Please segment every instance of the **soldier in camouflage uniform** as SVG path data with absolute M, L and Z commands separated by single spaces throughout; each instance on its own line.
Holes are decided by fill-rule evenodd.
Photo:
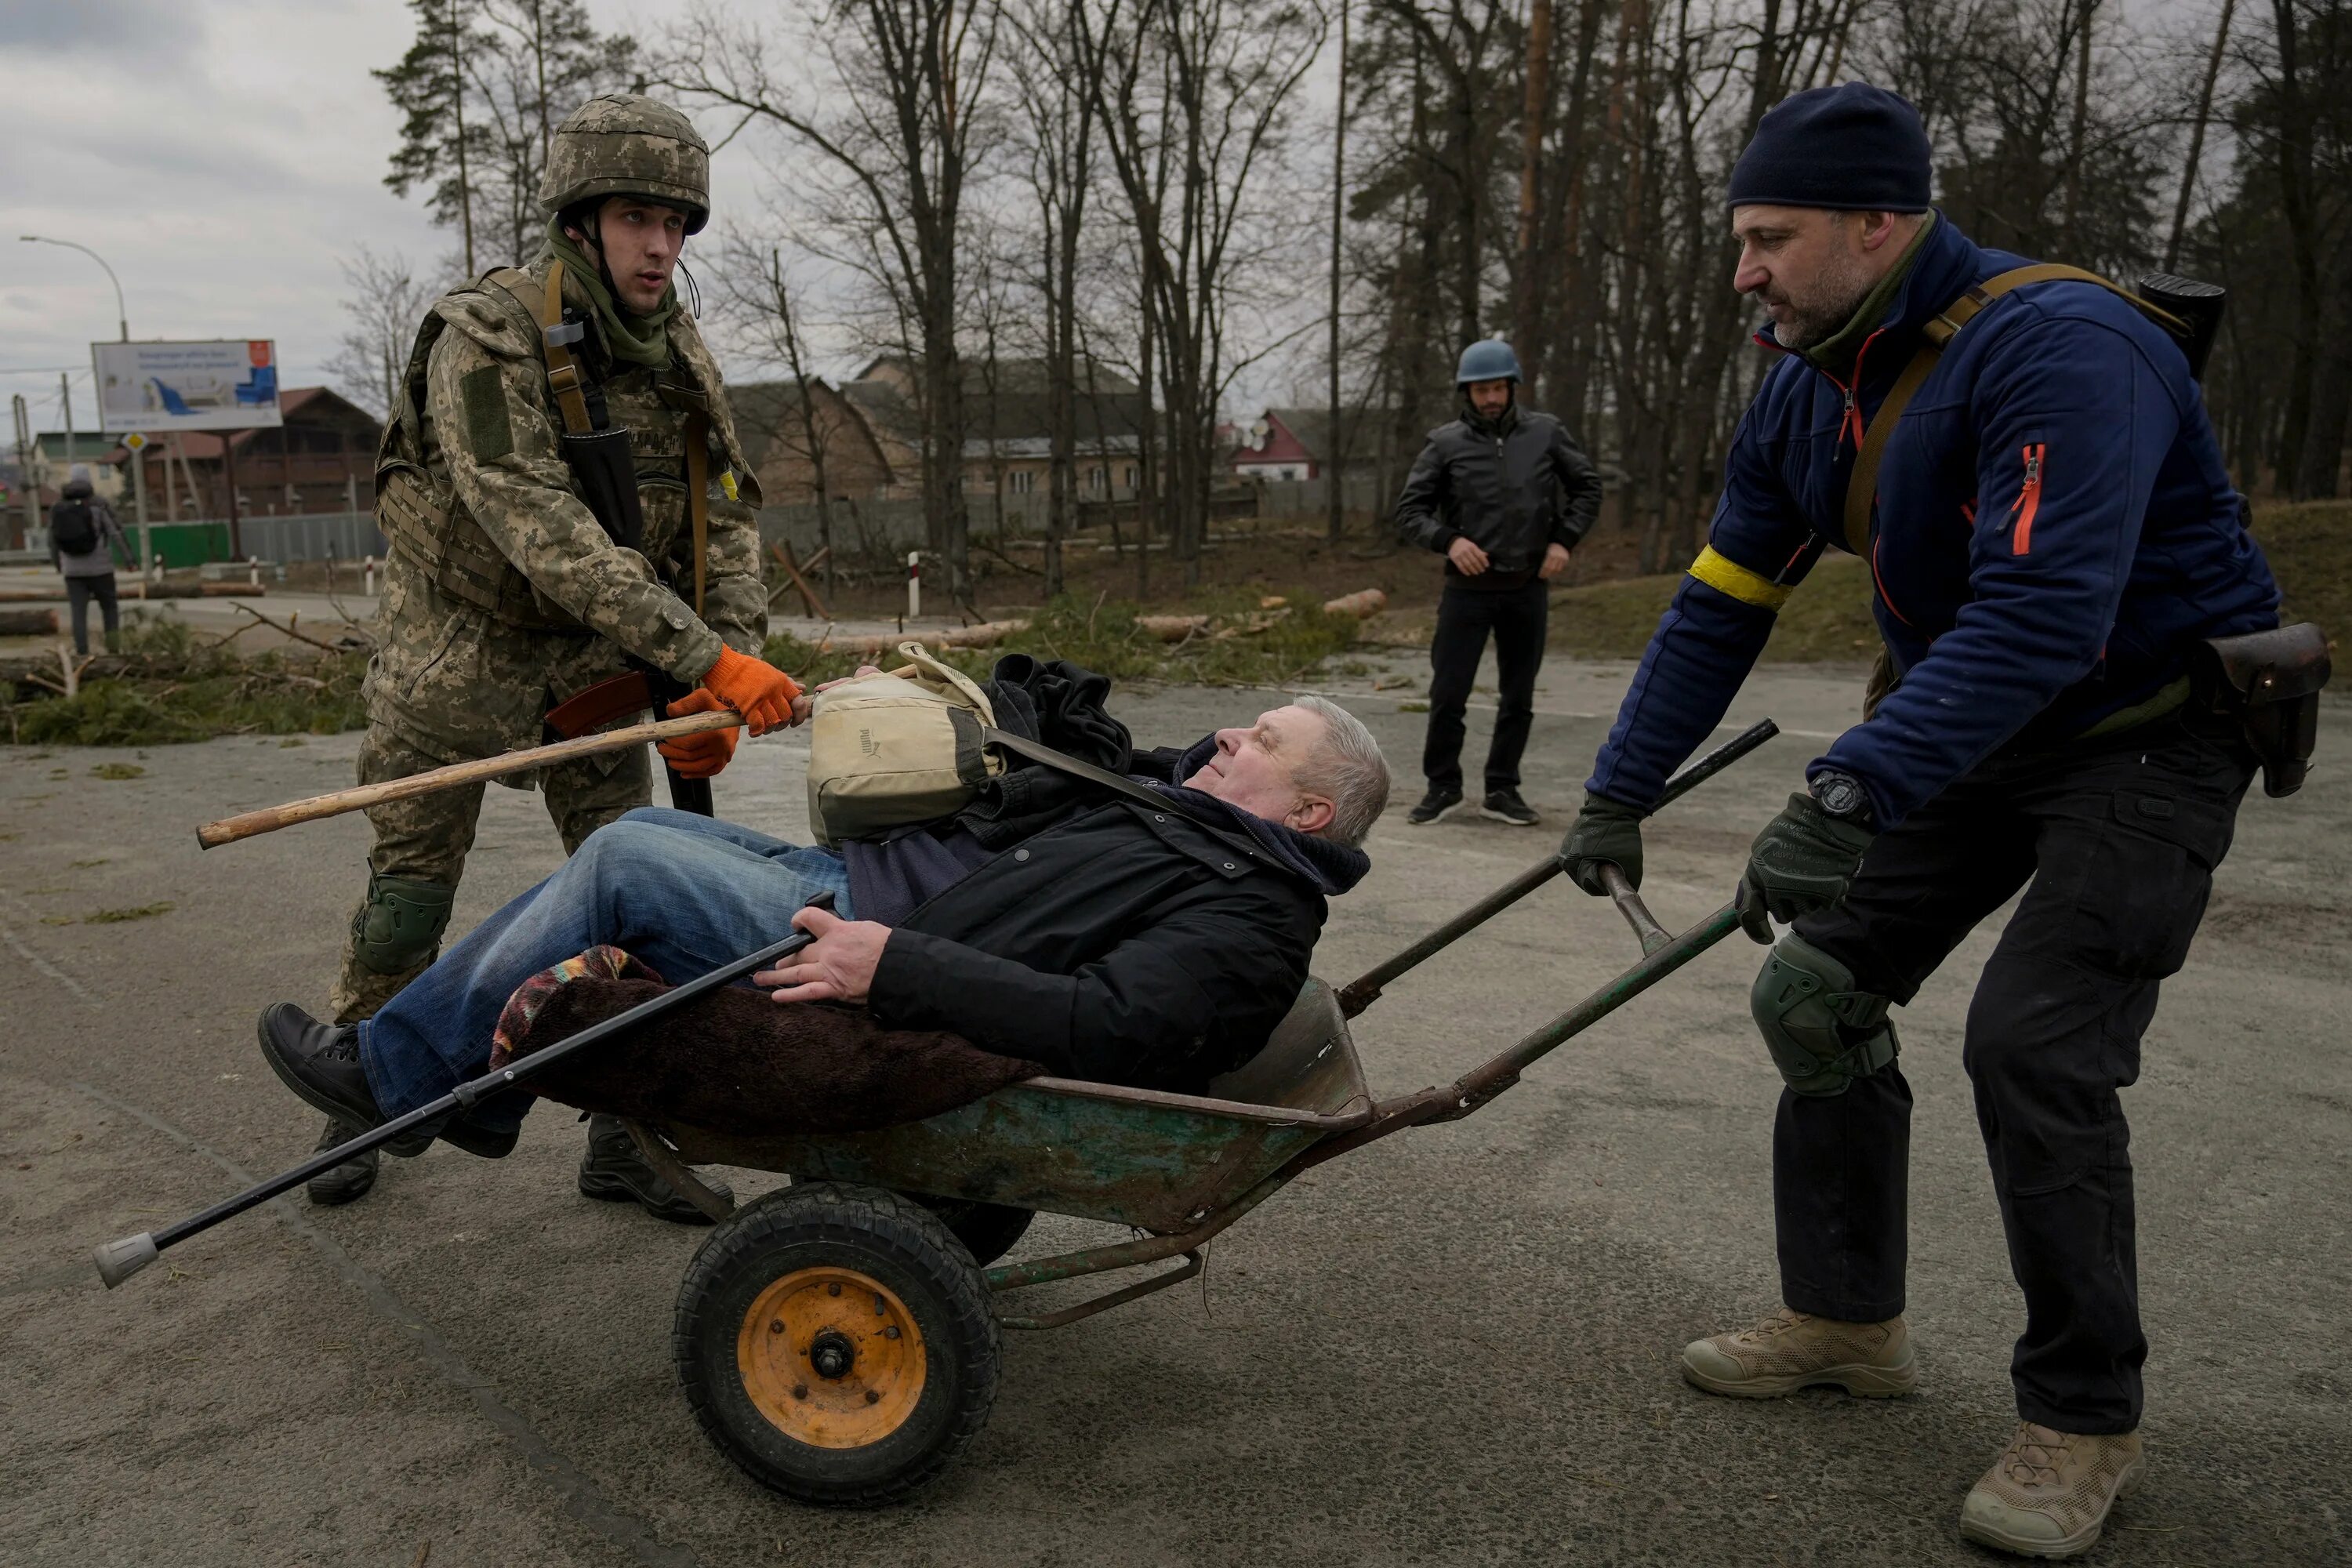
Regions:
M 767 626 L 754 510 L 760 494 L 729 415 L 717 366 L 668 281 L 681 247 L 708 219 L 708 148 L 682 113 L 646 97 L 599 97 L 568 117 L 554 135 L 541 200 L 551 215 L 548 247 L 528 269 L 499 269 L 438 300 L 423 323 L 377 463 L 378 521 L 392 545 L 365 692 L 370 724 L 358 760 L 358 781 L 368 784 L 540 742 L 549 710 L 598 682 L 648 666 L 695 689 L 672 712 L 738 709 L 755 732 L 786 718 L 796 686 L 758 658 Z M 331 1005 L 338 1024 L 371 1017 L 436 956 L 476 828 L 481 784 L 373 807 L 368 890 L 353 919 Z M 643 522 L 637 550 L 619 544 L 587 505 L 562 445 L 567 425 L 550 367 L 574 358 L 592 409 L 599 388 L 608 426 L 627 428 Z M 541 789 L 568 855 L 598 827 L 650 801 L 650 769 L 642 749 L 560 765 L 500 782 Z M 701 1217 L 641 1163 L 624 1131 L 597 1119 L 580 1179 L 592 1196 L 635 1197 L 666 1218 Z M 680 775 L 706 778 L 726 765 L 737 734 L 726 730 L 665 744 L 665 761 Z M 313 1201 L 349 1203 L 373 1184 L 373 1152 L 314 1180 Z M 706 474 L 706 542 L 698 563 L 688 473 Z M 564 330 L 543 336 L 549 277 L 560 260 Z M 689 433 L 707 432 L 707 457 L 687 462 Z M 352 1131 L 331 1122 L 319 1147 L 331 1147 Z

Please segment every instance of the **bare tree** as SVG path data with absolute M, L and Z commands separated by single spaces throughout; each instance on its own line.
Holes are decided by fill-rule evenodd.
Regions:
M 942 0 L 837 0 L 812 16 L 803 37 L 772 37 L 699 6 L 690 23 L 673 30 L 660 79 L 678 92 L 737 112 L 740 126 L 758 122 L 775 128 L 799 153 L 814 153 L 835 176 L 831 216 L 836 233 L 851 237 L 839 253 L 883 289 L 914 348 L 920 392 L 926 528 L 929 548 L 946 561 L 955 597 L 969 605 L 971 578 L 961 467 L 966 422 L 959 333 L 959 264 L 968 196 L 997 39 L 997 13 L 991 5 Z
M 1327 20 L 1318 6 L 1289 0 L 1244 6 L 1227 0 L 1096 0 L 1075 15 L 1112 170 L 1126 199 L 1141 268 L 1144 306 L 1158 348 L 1159 384 L 1166 416 L 1171 546 L 1190 584 L 1198 581 L 1214 474 L 1214 430 L 1220 397 L 1246 357 L 1230 353 L 1226 333 L 1249 243 L 1247 219 L 1266 215 L 1267 193 L 1257 181 L 1279 153 L 1294 91 L 1321 50 Z
M 419 279 L 411 264 L 400 253 L 380 254 L 362 245 L 355 256 L 339 263 L 348 291 L 342 306 L 347 325 L 326 368 L 351 399 L 380 416 L 386 416 L 399 400 L 402 382 L 425 312 L 442 290 L 431 279 Z

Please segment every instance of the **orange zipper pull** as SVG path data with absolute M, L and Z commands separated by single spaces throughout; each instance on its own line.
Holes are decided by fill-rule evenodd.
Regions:
M 2024 467 L 2023 478 L 2018 500 L 2011 510 L 2015 520 L 2012 542 L 2012 554 L 2021 556 L 2029 552 L 2032 528 L 2038 508 L 2042 464 L 2047 443 L 2038 443 L 2022 448 Z

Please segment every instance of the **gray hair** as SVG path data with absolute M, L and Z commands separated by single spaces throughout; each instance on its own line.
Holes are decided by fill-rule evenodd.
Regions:
M 1333 701 L 1318 695 L 1296 696 L 1293 703 L 1324 720 L 1327 735 L 1314 756 L 1294 769 L 1294 778 L 1300 785 L 1329 797 L 1334 804 L 1334 818 L 1320 836 L 1349 847 L 1360 847 L 1386 806 L 1391 788 L 1391 773 L 1376 739 L 1360 719 Z

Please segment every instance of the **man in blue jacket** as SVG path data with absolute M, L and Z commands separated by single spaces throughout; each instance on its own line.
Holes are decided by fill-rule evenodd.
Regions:
M 2023 259 L 1979 248 L 1929 205 L 1929 147 L 1915 110 L 1895 94 L 1852 83 L 1798 94 L 1766 115 L 1730 183 L 1739 288 L 1771 314 L 1759 344 L 1779 355 L 1736 437 L 1709 537 L 1642 659 L 1561 852 L 1579 885 L 1597 894 L 1604 861 L 1639 880 L 1640 822 L 1671 769 L 1715 729 L 1769 634 L 1776 611 L 1827 547 L 1865 555 L 1895 683 L 1806 771 L 1809 785 L 1756 839 L 1740 894 L 1754 935 L 1791 921 L 1755 986 L 1754 1014 L 1784 1078 L 1773 1142 L 1782 1311 L 1685 1350 L 1685 1375 L 1705 1390 L 1762 1398 L 1823 1383 L 1875 1396 L 1908 1393 L 1916 1376 L 1903 1319 L 1909 1093 L 1889 1019 L 1976 924 L 2025 890 L 1974 994 L 1963 1049 L 2027 1321 L 2011 1361 L 2020 1426 L 1962 1509 L 1964 1536 L 2045 1558 L 2086 1551 L 2140 1469 L 2141 1363 L 2127 1131 L 2116 1091 L 2133 1081 L 2160 981 L 2182 965 L 2255 763 L 2236 729 L 2189 701 L 2187 658 L 2197 640 L 2274 626 L 2279 593 L 2244 521 L 2185 356 L 2164 329 L 2097 282 L 2002 279 Z M 1875 498 L 1846 495 L 1864 448 L 1875 455 Z M 1874 423 L 1892 393 L 1900 415 L 1885 432 Z

